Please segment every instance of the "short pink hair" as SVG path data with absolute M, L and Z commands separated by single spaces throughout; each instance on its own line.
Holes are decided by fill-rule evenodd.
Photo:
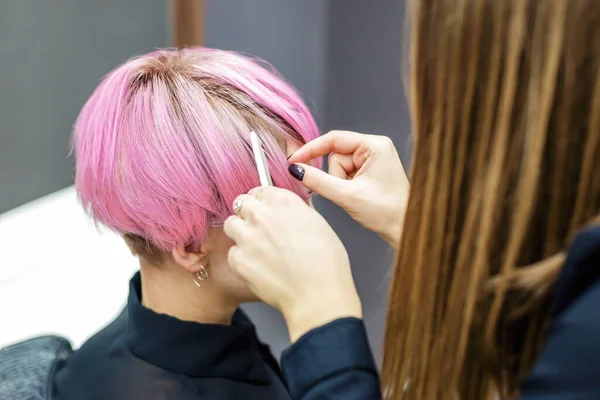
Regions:
M 289 175 L 285 151 L 286 143 L 303 144 L 319 136 L 319 130 L 310 112 L 294 89 L 279 76 L 267 63 L 232 52 L 201 48 L 188 48 L 180 50 L 162 50 L 132 59 L 109 73 L 101 82 L 84 106 L 75 124 L 73 142 L 76 159 L 76 187 L 82 204 L 95 220 L 128 237 L 141 237 L 161 251 L 169 251 L 178 244 L 197 249 L 211 227 L 218 227 L 231 213 L 231 205 L 235 197 L 260 184 L 249 140 L 249 132 L 254 129 L 263 140 L 274 185 L 307 197 L 300 183 Z

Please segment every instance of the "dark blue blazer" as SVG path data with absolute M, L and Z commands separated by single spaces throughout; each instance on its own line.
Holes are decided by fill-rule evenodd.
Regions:
M 554 315 L 545 347 L 536 362 L 530 375 L 522 384 L 520 400 L 600 400 L 600 228 L 593 228 L 579 234 L 572 244 L 555 289 Z M 282 370 L 293 399 L 314 400 L 342 399 L 347 400 L 381 400 L 378 375 L 368 343 L 364 326 L 361 320 L 348 318 L 338 320 L 309 332 L 284 353 L 282 359 Z

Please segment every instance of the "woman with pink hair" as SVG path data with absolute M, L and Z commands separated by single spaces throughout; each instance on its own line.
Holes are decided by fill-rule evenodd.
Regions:
M 232 213 L 230 205 L 237 196 L 260 184 L 249 140 L 250 131 L 256 131 L 264 145 L 274 185 L 294 192 L 308 201 L 309 195 L 303 185 L 288 173 L 287 155 L 320 134 L 309 111 L 293 88 L 264 62 L 231 52 L 200 48 L 161 50 L 130 60 L 107 75 L 84 106 L 75 124 L 73 146 L 76 158 L 76 187 L 82 203 L 93 219 L 121 234 L 134 254 L 139 258 L 140 270 L 131 280 L 127 307 L 117 319 L 86 342 L 69 360 L 57 377 L 55 390 L 58 399 L 289 399 L 276 362 L 266 347 L 258 341 L 253 325 L 238 307 L 243 303 L 257 300 L 251 290 L 228 268 L 227 255 L 233 243 L 223 232 L 222 224 Z

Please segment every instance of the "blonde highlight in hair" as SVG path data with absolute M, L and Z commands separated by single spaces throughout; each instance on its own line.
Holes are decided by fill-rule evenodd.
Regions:
M 417 0 L 411 2 L 410 104 L 415 138 L 411 179 L 411 194 L 391 289 L 382 381 L 385 395 L 392 399 L 485 399 L 493 395 L 503 398 L 516 394 L 520 380 L 527 374 L 540 350 L 551 315 L 552 289 L 565 259 L 565 251 L 573 235 L 596 218 L 600 211 L 600 176 L 597 172 L 600 150 L 600 2 L 592 0 Z

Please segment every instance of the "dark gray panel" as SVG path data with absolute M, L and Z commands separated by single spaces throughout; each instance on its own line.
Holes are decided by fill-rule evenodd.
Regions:
M 305 100 L 320 123 L 326 86 L 325 80 L 325 67 L 328 2 L 322 1 L 290 0 L 207 0 L 206 15 L 206 46 L 244 52 L 263 58 L 274 66 L 293 84 L 301 91 Z
M 43 1 L 28 0 L 3 0 L 0 4 L 0 134 L 0 212 L 72 184 L 72 161 L 68 159 L 68 142 L 72 125 L 81 107 L 101 77 L 114 67 L 136 53 L 144 50 L 167 45 L 165 3 L 158 1 L 136 0 L 85 1 L 77 0 Z
M 371 133 L 384 134 L 390 136 L 400 151 L 404 162 L 408 162 L 410 154 L 409 117 L 404 97 L 402 64 L 403 54 L 402 46 L 403 42 L 404 1 L 386 0 L 373 1 L 365 0 L 333 1 L 329 21 L 326 105 L 326 127 L 332 129 L 348 129 Z
M 402 87 L 402 55 L 404 2 L 391 0 L 347 0 L 343 1 L 332 1 L 329 20 L 325 125 L 327 129 L 344 129 L 370 133 L 384 134 L 391 137 L 403 159 L 404 164 L 408 165 L 410 152 L 409 119 Z M 387 293 L 394 253 L 379 237 L 363 229 L 334 205 L 324 200 L 318 206 L 340 236 L 349 252 L 356 284 L 363 303 L 364 318 L 366 323 L 373 351 L 377 359 L 381 359 L 387 303 Z

